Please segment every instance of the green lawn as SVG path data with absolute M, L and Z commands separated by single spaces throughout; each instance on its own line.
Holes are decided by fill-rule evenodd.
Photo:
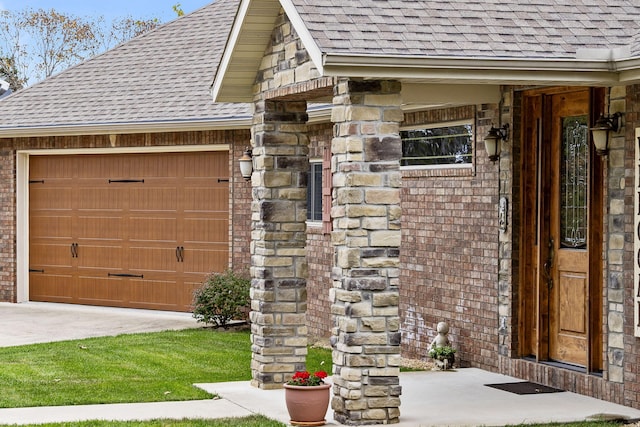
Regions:
M 14 347 L 0 348 L 0 382 L 2 389 L 0 396 L 0 408 L 17 407 L 72 405 L 101 403 L 146 402 L 203 399 L 211 397 L 208 393 L 193 386 L 194 383 L 245 381 L 250 379 L 250 339 L 249 332 L 216 331 L 204 328 L 154 333 L 126 335 Z M 308 359 L 309 369 L 331 370 L 331 352 L 323 349 L 311 349 Z
M 4 348 L 0 348 L 0 382 L 2 389 L 0 396 L 0 407 L 18 407 L 60 405 L 202 399 L 210 397 L 209 393 L 192 386 L 197 382 L 220 382 L 250 379 L 250 351 L 249 332 L 215 332 L 205 329 L 189 329 L 189 330 L 127 335 Z

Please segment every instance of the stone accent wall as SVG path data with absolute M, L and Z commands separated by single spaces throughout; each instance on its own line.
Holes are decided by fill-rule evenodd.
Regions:
M 328 78 L 319 78 L 319 74 L 287 16 L 282 11 L 276 21 L 271 40 L 271 44 L 267 47 L 258 72 L 256 88 L 257 93 L 261 93 L 261 99 L 269 99 L 282 98 L 302 100 L 312 100 L 317 92 L 321 95 L 326 95 L 326 89 L 334 79 Z M 300 94 L 299 98 L 293 98 L 292 94 Z
M 633 200 L 633 193 L 638 190 L 635 187 L 636 174 L 640 173 L 635 162 L 634 149 L 639 146 L 635 134 L 635 129 L 640 126 L 640 85 L 626 86 L 626 106 L 624 120 L 624 157 L 625 173 L 624 178 L 620 177 L 619 183 L 624 185 L 624 215 L 620 215 L 620 200 L 616 204 L 619 208 L 609 222 L 609 229 L 611 233 L 618 232 L 623 229 L 624 245 L 622 274 L 618 265 L 615 271 L 610 271 L 607 285 L 610 304 L 614 310 L 624 306 L 623 343 L 624 358 L 622 362 L 624 387 L 624 405 L 640 408 L 640 338 L 634 337 L 634 310 L 630 305 L 635 296 L 633 282 L 639 278 L 634 277 L 634 264 L 637 260 L 633 245 L 633 237 L 636 232 L 634 221 L 628 218 L 634 218 L 633 205 L 625 200 Z M 612 89 L 612 98 L 617 99 L 621 95 L 620 91 Z M 614 147 L 618 148 L 618 140 Z M 619 342 L 618 338 L 613 342 Z
M 446 168 L 403 171 L 403 179 L 401 203 L 403 208 L 402 223 L 400 304 L 403 336 L 402 344 L 403 356 L 428 361 L 428 348 L 436 334 L 436 326 L 439 321 L 447 321 L 450 325 L 449 336 L 458 352 L 456 358 L 459 366 L 472 366 L 492 370 L 497 370 L 498 288 L 498 164 L 490 162 L 484 150 L 483 139 L 492 124 L 498 126 L 497 105 L 481 105 L 407 114 L 403 126 L 418 126 L 469 119 L 475 122 L 474 164 L 469 168 Z
M 513 274 L 518 271 L 519 251 L 518 245 L 513 241 L 519 242 L 518 232 L 514 233 L 519 227 L 519 213 L 520 203 L 516 203 L 513 199 L 520 198 L 520 171 L 514 166 L 520 155 L 520 117 L 515 122 L 513 104 L 513 89 L 505 88 L 502 93 L 502 99 L 498 108 L 485 117 L 483 122 L 485 126 L 504 124 L 510 125 L 508 141 L 502 142 L 502 149 L 498 163 L 499 169 L 499 180 L 497 184 L 499 191 L 499 199 L 506 200 L 507 211 L 506 230 L 496 230 L 499 237 L 498 294 L 498 317 L 494 319 L 499 337 L 498 353 L 500 356 L 515 357 L 519 356 L 518 344 L 519 320 L 518 277 Z M 499 220 L 495 217 L 495 224 L 499 225 Z
M 118 134 L 113 143 L 108 135 L 91 135 L 5 138 L 0 140 L 3 149 L 0 154 L 2 181 L 3 185 L 0 193 L 3 201 L 2 220 L 2 243 L 0 247 L 0 302 L 15 302 L 17 297 L 16 258 L 16 235 L 16 170 L 15 159 L 17 150 L 114 148 L 125 147 L 129 148 L 159 146 L 206 145 L 228 144 L 230 148 L 229 156 L 230 178 L 230 238 L 233 243 L 229 253 L 229 266 L 239 272 L 249 274 L 249 255 L 247 250 L 237 250 L 249 247 L 250 229 L 250 206 L 251 200 L 250 185 L 245 182 L 240 175 L 236 162 L 239 155 L 250 142 L 250 131 L 246 130 L 222 130 L 154 133 Z
M 631 292 L 633 292 L 633 266 L 632 262 L 625 265 L 625 233 L 634 234 L 632 229 L 624 230 L 625 216 L 633 219 L 634 211 L 632 204 L 625 206 L 626 188 L 634 189 L 633 179 L 628 186 L 625 177 L 629 175 L 626 168 L 627 163 L 633 163 L 634 149 L 633 150 L 634 128 L 627 125 L 622 133 L 610 136 L 608 155 L 605 159 L 605 176 L 606 194 L 604 210 L 608 215 L 604 225 L 604 253 L 602 258 L 604 262 L 604 291 L 606 296 L 605 317 L 603 324 L 606 328 L 605 354 L 606 380 L 621 384 L 624 380 L 624 321 L 625 311 L 631 312 L 630 333 L 633 337 L 633 307 L 626 310 L 624 306 L 625 299 L 622 283 L 630 283 Z M 626 87 L 610 87 L 609 94 L 609 112 L 626 112 Z M 633 237 L 627 244 L 633 253 Z M 625 271 L 628 271 L 628 279 L 624 279 Z M 626 301 L 633 301 L 632 297 Z
M 334 228 L 332 239 L 335 250 L 335 263 L 331 296 L 334 325 L 332 332 L 334 375 L 334 394 L 332 405 L 335 420 L 350 425 L 398 423 L 401 388 L 399 384 L 400 346 L 400 324 L 398 307 L 400 229 L 400 198 L 401 176 L 399 170 L 401 151 L 399 124 L 402 120 L 400 83 L 391 81 L 372 81 L 362 82 L 344 80 L 336 86 L 333 104 L 334 137 L 332 142 L 333 202 L 332 215 Z
M 308 174 L 308 139 L 306 133 L 306 101 L 268 101 L 256 102 L 253 129 L 253 158 L 254 170 L 252 178 L 253 195 L 252 212 L 251 270 L 252 282 L 251 292 L 252 370 L 252 384 L 263 389 L 280 388 L 297 370 L 304 370 L 307 350 L 306 305 L 306 189 Z

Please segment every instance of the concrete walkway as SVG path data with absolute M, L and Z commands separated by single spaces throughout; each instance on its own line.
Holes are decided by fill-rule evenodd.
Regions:
M 184 313 L 104 307 L 92 307 L 79 305 L 31 302 L 22 304 L 0 303 L 0 347 L 4 347 L 46 342 L 70 340 L 102 336 L 112 336 L 129 333 L 153 332 L 201 327 L 190 313 Z
M 640 411 L 568 392 L 527 395 L 518 395 L 488 387 L 484 384 L 521 381 L 517 379 L 472 368 L 451 371 L 413 372 L 400 374 L 403 389 L 400 427 L 435 426 L 502 426 L 508 424 L 579 421 L 601 417 L 640 420 Z M 0 422 L 6 424 L 35 424 L 53 422 L 92 420 L 131 420 L 240 417 L 257 413 L 286 423 L 288 419 L 282 390 L 261 390 L 251 387 L 248 382 L 196 384 L 209 392 L 220 395 L 220 399 L 181 402 L 89 405 L 83 406 L 0 409 Z M 4 346 L 106 335 L 199 327 L 189 314 L 34 303 L 22 304 L 0 304 L 0 346 Z M 337 425 L 330 410 L 327 416 L 328 425 Z

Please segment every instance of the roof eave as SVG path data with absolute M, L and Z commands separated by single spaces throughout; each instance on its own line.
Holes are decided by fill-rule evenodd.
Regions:
M 29 137 L 64 136 L 120 134 L 179 132 L 214 130 L 250 129 L 251 123 L 251 116 L 239 116 L 222 118 L 179 121 L 124 122 L 118 123 L 65 124 L 54 125 L 14 127 L 0 127 L 0 138 Z
M 425 57 L 327 54 L 324 58 L 324 68 L 326 76 L 335 76 L 365 78 L 386 78 L 404 81 L 418 81 L 445 84 L 511 84 L 515 85 L 532 84 L 612 85 L 621 83 L 618 62 L 599 60 L 541 58 L 531 59 L 491 58 Z M 640 68 L 640 64 L 633 64 L 636 70 Z

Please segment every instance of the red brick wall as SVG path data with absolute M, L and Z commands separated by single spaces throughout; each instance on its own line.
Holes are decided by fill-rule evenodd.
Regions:
M 489 161 L 484 150 L 483 139 L 496 112 L 495 106 L 488 106 L 486 110 L 466 107 L 406 115 L 404 125 L 417 125 L 475 118 L 475 165 L 469 169 L 441 169 L 403 172 L 402 205 L 402 228 L 400 288 L 400 305 L 402 324 L 402 350 L 405 357 L 425 359 L 438 322 L 447 321 L 450 326 L 449 336 L 457 350 L 458 363 L 463 366 L 473 366 L 493 370 L 497 370 L 498 256 L 498 165 Z
M 15 182 L 15 173 L 16 169 L 15 160 L 15 153 L 11 148 L 11 140 L 0 140 L 2 147 L 0 151 L 0 181 L 2 185 L 0 192 L 0 296 L 0 301 L 7 302 L 16 302 L 17 295 L 16 282 L 16 209 Z
M 329 293 L 331 286 L 331 272 L 333 265 L 333 248 L 330 234 L 324 234 L 320 222 L 316 225 L 307 227 L 307 258 L 308 268 L 307 291 L 307 323 L 310 340 L 329 337 L 332 325 L 331 321 Z M 321 160 L 323 156 L 323 147 L 330 147 L 332 136 L 332 125 L 327 123 L 322 125 L 309 125 L 308 132 L 310 143 L 309 156 L 310 160 Z

